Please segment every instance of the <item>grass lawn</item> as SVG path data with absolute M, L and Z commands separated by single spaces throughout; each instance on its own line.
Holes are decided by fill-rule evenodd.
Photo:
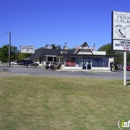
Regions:
M 130 120 L 130 111 L 129 113 L 130 105 L 130 87 L 123 87 L 123 81 L 121 80 L 96 79 L 92 78 L 74 78 L 52 77 L 46 77 L 24 76 L 13 76 L 11 77 L 0 77 L 0 130 L 118 130 L 117 123 L 119 119 L 126 119 Z

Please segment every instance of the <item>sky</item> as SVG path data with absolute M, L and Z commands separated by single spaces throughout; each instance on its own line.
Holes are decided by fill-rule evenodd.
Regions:
M 29 46 L 33 46 L 37 49 L 43 47 L 47 44 L 61 45 L 62 48 L 66 43 L 67 47 L 72 48 L 76 46 L 79 46 L 86 41 L 91 48 L 95 42 L 96 49 L 108 43 L 111 43 L 111 34 L 112 30 L 111 19 L 111 15 L 112 11 L 130 12 L 130 0 L 0 0 L 0 48 L 4 45 L 8 44 L 8 32 L 11 31 L 11 45 L 16 46 L 19 50 L 21 45 Z

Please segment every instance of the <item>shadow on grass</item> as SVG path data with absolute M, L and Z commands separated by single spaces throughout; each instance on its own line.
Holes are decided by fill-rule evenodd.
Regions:
M 130 79 L 125 80 L 128 82 L 126 85 L 130 85 L 130 82 L 127 81 L 130 81 Z

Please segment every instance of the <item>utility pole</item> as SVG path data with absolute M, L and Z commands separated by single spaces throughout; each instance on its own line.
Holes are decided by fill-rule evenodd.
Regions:
M 9 31 L 8 35 L 9 33 L 9 47 L 8 52 L 9 50 L 8 54 L 9 62 L 9 67 L 11 67 L 11 31 Z

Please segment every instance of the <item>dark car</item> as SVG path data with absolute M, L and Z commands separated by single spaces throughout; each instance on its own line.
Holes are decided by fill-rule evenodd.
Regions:
M 18 60 L 17 63 L 19 65 L 24 65 L 24 63 L 28 60 Z
M 25 61 L 23 65 L 28 66 L 38 66 L 38 63 L 36 63 L 30 60 L 27 60 L 26 63 Z
M 26 60 L 28 61 L 25 61 L 23 65 L 29 65 L 30 63 L 34 63 L 30 60 Z
M 30 66 L 38 66 L 40 64 L 33 62 L 28 65 Z

